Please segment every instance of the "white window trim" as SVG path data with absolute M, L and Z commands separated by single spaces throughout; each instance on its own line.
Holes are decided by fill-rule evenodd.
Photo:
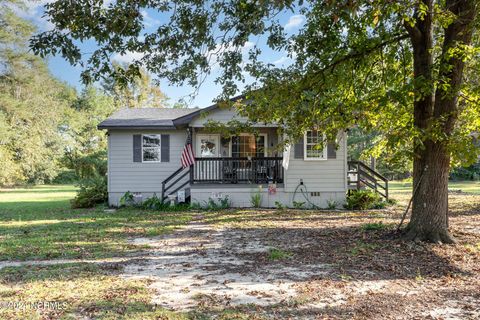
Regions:
M 256 136 L 263 136 L 264 138 L 265 145 L 264 152 L 264 157 L 267 157 L 268 141 L 268 134 L 266 133 L 261 133 Z M 230 138 L 229 147 L 229 157 L 232 157 L 232 141 Z M 236 136 L 251 136 L 255 137 L 255 135 L 253 134 L 245 133 L 241 133 Z
M 200 146 L 200 142 L 202 137 L 215 137 L 217 145 L 217 156 L 211 157 L 202 157 L 203 158 L 216 158 L 221 157 L 220 147 L 221 141 L 220 134 L 208 134 L 200 133 L 202 134 L 197 134 L 195 140 L 196 148 L 195 146 L 196 152 L 196 156 L 201 157 Z
M 141 155 L 142 163 L 160 163 L 161 161 L 161 134 L 142 134 L 141 137 Z M 160 143 L 158 149 L 159 149 L 159 160 L 157 161 L 145 161 L 144 158 L 144 152 L 143 137 L 145 136 L 158 136 L 159 138 Z M 158 147 L 146 147 L 149 148 L 156 148 Z
M 311 131 L 313 130 L 309 130 L 304 133 L 304 139 L 303 143 L 304 147 L 304 161 L 324 161 L 328 160 L 328 152 L 327 150 L 328 146 L 326 143 L 322 151 L 322 157 L 308 157 L 307 154 L 307 132 Z M 325 142 L 326 138 L 325 134 L 323 134 L 323 135 L 323 139 Z

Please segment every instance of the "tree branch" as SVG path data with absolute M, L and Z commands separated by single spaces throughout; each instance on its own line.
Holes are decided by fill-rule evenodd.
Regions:
M 361 51 L 354 51 L 344 56 L 324 67 L 315 73 L 322 73 L 330 69 L 334 69 L 338 65 L 344 62 L 358 58 L 371 53 L 378 49 L 390 44 L 398 42 L 409 38 L 409 34 L 405 33 L 389 39 L 383 41 L 371 47 L 368 47 Z

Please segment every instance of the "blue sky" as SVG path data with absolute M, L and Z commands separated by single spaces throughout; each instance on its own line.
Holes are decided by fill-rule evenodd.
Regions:
M 77 88 L 78 90 L 82 90 L 83 86 L 80 81 L 80 75 L 82 68 L 78 66 L 72 66 L 60 57 L 48 57 L 48 63 L 52 74 L 58 78 Z M 187 103 L 192 107 L 205 107 L 211 105 L 214 98 L 218 96 L 221 90 L 220 86 L 214 83 L 217 73 L 214 69 L 211 75 L 205 81 L 193 100 L 187 99 Z M 257 39 L 252 39 L 242 48 L 245 53 L 256 44 L 262 51 L 262 61 L 269 62 L 278 65 L 288 65 L 291 61 L 286 52 L 276 52 L 269 49 L 264 43 L 264 39 L 261 38 Z M 30 20 L 36 25 L 40 31 L 49 30 L 53 26 L 43 17 L 44 4 L 50 0 L 39 0 L 30 2 L 27 9 L 20 12 L 21 16 Z M 160 78 L 160 85 L 162 90 L 170 99 L 170 103 L 172 104 L 183 98 L 189 98 L 187 96 L 193 92 L 193 88 L 186 86 L 181 87 L 175 86 L 171 86 L 165 81 Z M 297 31 L 305 22 L 305 17 L 292 12 L 286 12 L 278 17 L 284 27 L 286 32 L 293 33 Z M 142 11 L 145 25 L 145 32 L 152 32 L 160 25 L 161 15 L 153 10 Z M 123 56 L 117 55 L 112 58 L 122 62 L 128 62 L 137 57 L 138 59 L 138 53 L 129 53 Z M 95 47 L 95 43 L 88 42 L 80 45 L 82 52 L 91 52 Z

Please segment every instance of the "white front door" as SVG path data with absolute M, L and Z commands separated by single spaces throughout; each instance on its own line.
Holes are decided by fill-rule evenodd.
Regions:
M 207 157 L 218 157 L 220 153 L 219 148 L 220 150 L 220 139 L 219 135 L 211 134 L 213 135 L 204 134 L 200 134 L 196 136 L 196 156 L 204 158 Z

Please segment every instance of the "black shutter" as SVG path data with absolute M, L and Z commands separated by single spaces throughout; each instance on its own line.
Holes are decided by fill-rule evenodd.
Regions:
M 140 135 L 133 135 L 133 162 L 142 162 L 142 136 Z
M 329 142 L 327 146 L 327 159 L 336 159 L 336 143 L 334 142 Z
M 171 136 L 162 134 L 161 137 L 161 162 L 169 162 L 170 160 L 170 137 Z
M 302 137 L 296 144 L 295 142 L 294 149 L 294 158 L 297 159 L 304 159 L 304 138 Z

